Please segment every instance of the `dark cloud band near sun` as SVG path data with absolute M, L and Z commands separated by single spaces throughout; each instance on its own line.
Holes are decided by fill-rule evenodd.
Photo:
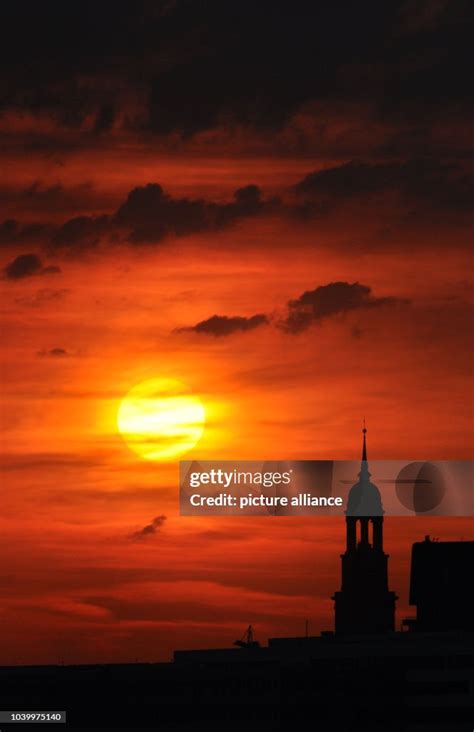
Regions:
M 371 287 L 360 283 L 334 282 L 325 285 L 321 285 L 310 291 L 305 291 L 299 298 L 288 301 L 288 312 L 282 319 L 259 313 L 248 317 L 220 315 L 214 315 L 192 326 L 178 329 L 178 332 L 192 332 L 219 337 L 252 330 L 260 326 L 267 325 L 274 319 L 276 326 L 287 332 L 294 334 L 307 330 L 312 324 L 319 323 L 332 316 L 343 314 L 363 308 L 377 308 L 383 306 L 409 304 L 408 300 L 391 296 L 377 298 L 372 295 Z
M 377 195 L 398 194 L 399 199 L 390 203 L 391 209 L 407 211 L 407 204 L 416 207 L 417 216 L 427 221 L 445 211 L 448 216 L 455 212 L 461 215 L 469 215 L 474 194 L 473 176 L 468 174 L 458 163 L 443 164 L 430 160 L 413 160 L 405 162 L 374 164 L 350 161 L 339 166 L 327 168 L 308 174 L 294 186 L 283 190 L 280 197 L 264 198 L 261 189 L 253 183 L 235 190 L 232 201 L 220 203 L 199 198 L 178 198 L 166 193 L 161 185 L 152 182 L 132 189 L 123 203 L 113 213 L 91 216 L 83 214 L 72 218 L 59 225 L 22 222 L 12 219 L 5 220 L 0 227 L 0 239 L 5 247 L 19 245 L 26 241 L 41 240 L 51 253 L 60 253 L 65 249 L 87 250 L 104 241 L 110 246 L 113 242 L 124 241 L 132 244 L 157 243 L 170 236 L 179 237 L 200 233 L 216 233 L 249 218 L 259 216 L 282 216 L 313 225 L 319 218 L 337 214 L 337 206 L 355 200 L 363 204 L 380 206 Z

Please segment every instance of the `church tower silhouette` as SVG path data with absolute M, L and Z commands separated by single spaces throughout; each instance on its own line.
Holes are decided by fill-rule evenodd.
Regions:
M 371 484 L 367 456 L 366 436 L 367 432 L 364 419 L 362 458 L 359 480 L 354 484 L 349 493 L 346 514 L 346 552 L 341 555 L 342 565 L 342 579 L 341 590 L 336 592 L 332 598 L 335 602 L 335 634 L 360 633 L 387 633 L 395 630 L 395 610 L 396 594 L 388 589 L 388 556 L 383 549 L 383 509 L 380 493 L 376 485 Z M 368 536 L 372 527 L 372 537 Z

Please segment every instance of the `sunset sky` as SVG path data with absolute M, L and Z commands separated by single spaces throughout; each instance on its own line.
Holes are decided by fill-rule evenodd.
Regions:
M 203 437 L 186 459 L 356 459 L 360 455 L 362 418 L 367 417 L 369 459 L 472 459 L 472 179 L 469 114 L 469 3 L 425 0 L 320 3 L 187 1 L 57 2 L 7 4 L 2 13 L 2 65 L 8 71 L 0 83 L 0 236 L 2 320 L 2 453 L 0 649 L 2 664 L 152 660 L 169 658 L 174 648 L 228 646 L 252 623 L 259 637 L 303 634 L 306 617 L 313 633 L 334 627 L 331 594 L 339 587 L 345 525 L 342 519 L 179 517 L 178 463 L 143 460 L 129 449 L 118 432 L 115 418 L 123 396 L 136 384 L 155 377 L 181 380 L 202 402 L 208 415 Z M 406 616 L 410 544 L 429 533 L 442 539 L 472 538 L 472 519 L 391 518 L 384 523 L 392 589 L 399 593 L 398 620 Z

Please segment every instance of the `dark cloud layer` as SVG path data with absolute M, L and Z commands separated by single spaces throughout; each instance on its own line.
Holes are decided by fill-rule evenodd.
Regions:
M 466 1 L 430 3 L 426 0 L 374 0 L 322 2 L 303 1 L 270 3 L 246 0 L 236 3 L 211 0 L 207 3 L 136 0 L 122 3 L 50 0 L 46 3 L 29 3 L 27 24 L 22 3 L 7 3 L 2 15 L 3 37 L 0 58 L 9 75 L 2 85 L 1 104 L 4 109 L 19 109 L 52 115 L 62 126 L 73 128 L 92 116 L 96 135 L 107 134 L 121 114 L 127 126 L 163 133 L 179 131 L 186 135 L 234 121 L 268 129 L 280 126 L 305 102 L 345 98 L 371 98 L 379 116 L 422 117 L 440 107 L 458 106 L 470 97 L 464 70 L 470 69 L 470 4 Z M 128 108 L 132 91 L 142 96 L 144 108 L 140 114 Z
M 429 223 L 434 212 L 438 220 L 445 214 L 466 214 L 471 211 L 474 198 L 474 177 L 458 162 L 444 162 L 432 159 L 409 159 L 404 161 L 379 162 L 351 161 L 309 173 L 282 197 L 265 198 L 257 184 L 250 184 L 235 190 L 232 201 L 222 203 L 200 198 L 178 198 L 168 194 L 160 184 L 153 182 L 133 188 L 128 194 L 126 200 L 112 212 L 95 216 L 81 215 L 66 220 L 62 225 L 23 223 L 10 219 L 0 224 L 0 242 L 6 246 L 19 244 L 32 240 L 46 244 L 51 252 L 71 248 L 79 250 L 93 248 L 103 240 L 109 243 L 127 241 L 135 244 L 160 242 L 168 236 L 183 236 L 205 232 L 216 232 L 253 216 L 276 215 L 312 220 L 329 213 L 337 206 L 347 201 L 363 201 L 371 206 L 374 196 L 397 193 L 396 200 L 389 199 L 388 203 L 398 215 L 400 205 L 405 212 L 416 211 Z M 79 197 L 83 191 L 79 186 Z
M 110 232 L 110 217 L 104 215 L 99 217 L 81 216 L 75 217 L 67 221 L 55 231 L 52 237 L 52 244 L 54 249 L 78 245 L 84 248 L 94 247 L 99 243 L 101 236 Z
M 5 278 L 11 280 L 18 280 L 35 275 L 60 273 L 60 267 L 54 266 L 44 266 L 40 257 L 37 254 L 31 253 L 19 255 L 6 266 L 4 272 Z
M 96 245 L 103 236 L 116 237 L 122 234 L 133 243 L 158 242 L 168 235 L 182 236 L 190 234 L 221 229 L 232 224 L 240 219 L 277 210 L 280 204 L 277 199 L 264 200 L 258 186 L 252 184 L 235 190 L 233 202 L 220 204 L 200 199 L 174 198 L 166 193 L 158 183 L 149 183 L 144 186 L 137 187 L 131 190 L 126 200 L 114 214 L 96 217 L 84 216 L 76 217 L 65 222 L 55 233 L 52 238 L 53 248 L 76 246 L 88 248 Z
M 358 197 L 365 197 L 390 190 L 397 191 L 409 202 L 414 203 L 423 202 L 431 207 L 442 207 L 446 209 L 471 209 L 474 198 L 474 178 L 465 172 L 460 165 L 425 159 L 400 162 L 390 162 L 374 164 L 360 161 L 351 161 L 341 165 L 309 173 L 294 187 L 298 194 L 330 202 Z
M 341 281 L 319 286 L 312 290 L 306 291 L 297 298 L 288 302 L 286 316 L 275 323 L 279 328 L 286 332 L 295 334 L 304 331 L 312 325 L 334 316 L 363 308 L 374 308 L 382 306 L 406 303 L 408 301 L 394 297 L 375 297 L 372 293 L 371 287 L 357 282 L 351 283 Z M 200 334 L 218 336 L 228 336 L 240 331 L 247 331 L 262 325 L 270 323 L 270 317 L 261 313 L 248 317 L 244 317 L 215 315 L 190 327 L 182 328 L 177 332 L 194 332 Z
M 61 183 L 33 183 L 21 189 L 1 185 L 0 201 L 9 204 L 8 215 L 22 218 L 21 210 L 28 210 L 31 217 L 45 218 L 51 211 L 50 224 L 9 220 L 0 225 L 0 244 L 45 244 L 55 249 L 95 247 L 100 241 L 160 242 L 166 237 L 218 230 L 247 217 L 272 212 L 312 218 L 345 201 L 392 191 L 398 192 L 407 211 L 465 212 L 472 201 L 473 183 L 462 164 L 469 142 L 468 120 L 472 105 L 468 72 L 472 50 L 471 9 L 468 0 L 394 0 L 262 2 L 243 0 L 238 3 L 210 0 L 204 4 L 185 0 L 105 2 L 50 0 L 46 3 L 29 3 L 27 24 L 22 3 L 6 3 L 2 17 L 3 41 L 0 47 L 3 75 L 0 84 L 0 126 L 5 138 L 1 155 L 43 154 L 62 166 L 70 150 L 91 152 L 91 160 L 103 150 L 154 152 L 234 156 L 244 149 L 278 155 L 338 161 L 332 168 L 311 172 L 291 191 L 297 202 L 265 200 L 255 184 L 239 189 L 230 203 L 170 196 L 156 181 L 135 187 L 118 208 L 104 192 L 99 195 L 83 180 L 70 190 Z
M 33 240 L 43 239 L 48 233 L 51 227 L 43 223 L 30 223 L 22 224 L 15 219 L 5 219 L 0 225 L 0 245 L 4 245 L 17 244 Z
M 306 329 L 315 323 L 319 323 L 325 319 L 333 316 L 362 308 L 372 308 L 402 302 L 399 298 L 389 297 L 377 298 L 372 295 L 371 287 L 357 282 L 353 283 L 339 281 L 330 283 L 305 292 L 298 298 L 288 303 L 288 315 L 281 325 L 286 330 L 292 333 L 297 333 Z
M 200 334 L 212 335 L 217 337 L 230 335 L 236 332 L 245 332 L 256 328 L 269 322 L 267 316 L 263 314 L 256 314 L 250 317 L 232 316 L 225 316 L 215 315 L 205 320 L 199 322 L 194 326 L 187 328 L 181 329 L 181 331 L 193 331 Z
M 130 537 L 133 540 L 141 540 L 146 538 L 152 536 L 157 533 L 158 529 L 162 527 L 167 518 L 165 515 L 159 515 L 153 519 L 150 523 L 146 525 L 141 529 L 131 534 Z
M 170 233 L 178 236 L 225 227 L 238 219 L 265 212 L 276 204 L 275 200 L 263 201 L 260 189 L 254 184 L 235 190 L 233 202 L 226 204 L 218 204 L 200 199 L 175 199 L 168 195 L 159 184 L 151 183 L 145 186 L 136 188 L 130 192 L 126 201 L 118 210 L 111 226 L 126 227 L 130 232 L 131 241 L 158 241 Z
M 61 347 L 54 347 L 54 348 L 47 350 L 38 351 L 38 355 L 42 357 L 60 358 L 64 358 L 70 355 L 67 350 Z

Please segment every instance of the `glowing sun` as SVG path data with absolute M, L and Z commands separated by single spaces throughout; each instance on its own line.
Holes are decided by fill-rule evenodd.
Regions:
M 122 400 L 117 413 L 117 423 L 119 431 L 129 447 L 144 459 L 153 460 L 172 460 L 192 449 L 200 439 L 204 431 L 205 411 L 200 399 L 189 390 L 182 382 L 173 379 L 155 378 L 140 383 L 131 389 Z

